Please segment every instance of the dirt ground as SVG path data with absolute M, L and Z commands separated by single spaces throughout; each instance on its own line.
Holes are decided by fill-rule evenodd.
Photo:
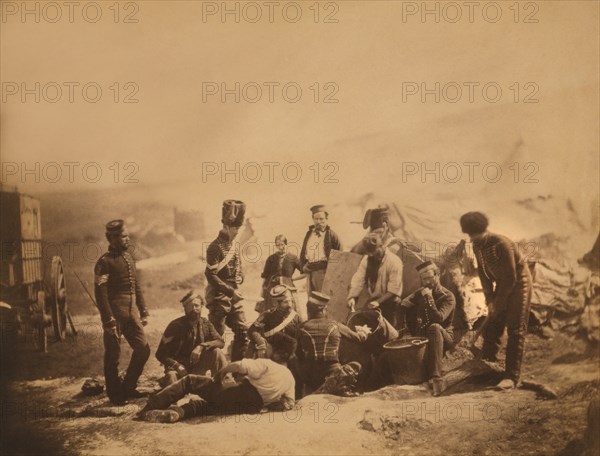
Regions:
M 85 397 L 79 393 L 86 378 L 102 375 L 102 343 L 98 316 L 84 313 L 86 304 L 80 301 L 75 321 L 79 336 L 50 345 L 48 354 L 38 353 L 25 345 L 11 361 L 10 381 L 3 392 L 2 415 L 2 454 L 84 454 L 89 455 L 138 454 L 238 454 L 242 455 L 285 454 L 303 455 L 332 454 L 433 455 L 464 454 L 482 455 L 511 454 L 517 455 L 538 454 L 574 455 L 582 453 L 587 409 L 591 396 L 597 393 L 600 382 L 597 353 L 580 340 L 557 332 L 550 340 L 529 334 L 524 363 L 524 379 L 543 383 L 558 393 L 558 399 L 545 399 L 534 391 L 523 389 L 510 392 L 497 392 L 490 387 L 498 380 L 492 376 L 473 378 L 454 387 L 438 398 L 433 398 L 425 386 L 392 386 L 354 398 L 342 398 L 326 395 L 306 396 L 291 412 L 221 417 L 201 417 L 175 424 L 154 424 L 136 420 L 134 415 L 146 402 L 142 398 L 122 407 L 111 407 L 105 396 Z M 163 268 L 144 272 L 144 285 L 152 317 L 147 332 L 154 354 L 163 329 L 170 320 L 180 315 L 179 298 L 197 275 L 199 259 L 170 267 L 167 282 Z M 141 388 L 152 389 L 163 370 L 152 354 L 141 380 Z M 131 352 L 124 341 L 122 357 L 128 357 Z M 253 319 L 252 302 L 247 303 L 248 318 Z

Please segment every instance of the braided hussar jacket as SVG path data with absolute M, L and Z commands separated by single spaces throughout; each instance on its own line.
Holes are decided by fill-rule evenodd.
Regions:
M 207 279 L 210 290 L 207 290 L 207 299 L 210 303 L 214 299 L 219 300 L 231 298 L 238 284 L 243 283 L 243 278 L 239 253 L 237 250 L 237 245 L 230 240 L 225 233 L 221 231 L 218 236 L 209 246 L 207 250 L 206 259 L 207 265 L 205 271 L 205 275 Z M 226 259 L 231 250 L 232 254 L 224 267 L 220 268 L 221 263 Z
M 489 233 L 480 240 L 472 245 L 478 264 L 478 271 L 487 302 L 493 301 L 500 312 L 506 308 L 508 300 L 513 292 L 519 292 L 531 282 L 528 266 L 519 251 L 517 245 L 505 236 Z
M 339 348 L 342 337 L 346 338 L 356 343 L 364 342 L 366 336 L 355 332 L 345 325 L 336 321 L 325 318 L 316 318 L 306 321 L 303 325 L 300 331 L 299 345 L 304 359 L 315 362 L 339 363 Z

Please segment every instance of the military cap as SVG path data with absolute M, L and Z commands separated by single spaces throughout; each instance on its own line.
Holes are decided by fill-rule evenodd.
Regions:
M 328 213 L 325 205 L 319 204 L 320 205 L 315 205 L 310 208 L 311 213 L 314 214 L 320 212 L 325 212 L 327 215 Z
M 285 293 L 289 290 L 296 290 L 296 288 L 295 287 L 291 287 L 281 284 L 283 285 L 275 285 L 271 290 L 269 293 L 272 297 L 277 298 L 283 296 L 285 296 Z
M 371 233 L 363 238 L 363 245 L 368 253 L 373 253 L 379 247 L 383 246 L 383 242 L 381 236 L 377 233 Z
M 312 291 L 308 299 L 308 303 L 322 309 L 326 308 L 330 298 L 329 296 L 323 293 L 315 291 Z
M 483 213 L 479 212 L 469 212 L 461 216 L 460 221 L 461 228 L 463 232 L 469 235 L 473 235 L 478 234 L 485 232 L 488 226 L 489 222 L 487 217 Z
M 227 226 L 238 227 L 242 226 L 244 222 L 246 207 L 245 203 L 241 201 L 237 200 L 226 200 L 223 202 L 222 213 L 222 223 Z
M 438 270 L 438 268 L 436 264 L 429 260 L 428 260 L 416 266 L 416 270 L 421 273 L 424 272 L 429 269 Z
M 382 206 L 372 209 L 368 209 L 365 213 L 363 221 L 363 228 L 369 228 L 373 230 L 383 227 L 383 222 L 386 221 L 387 222 L 389 218 L 389 208 L 386 206 Z
M 196 290 L 190 290 L 180 301 L 184 307 L 185 306 L 193 302 L 194 300 L 199 299 L 203 306 L 204 304 L 204 300 L 201 294 L 195 291 Z
M 115 219 L 117 220 L 112 220 L 107 223 L 105 227 L 106 229 L 106 234 L 115 234 L 119 233 L 123 230 L 124 224 L 124 220 L 120 219 Z

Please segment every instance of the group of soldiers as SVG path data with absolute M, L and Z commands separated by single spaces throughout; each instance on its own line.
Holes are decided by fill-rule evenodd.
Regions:
M 284 410 L 294 407 L 294 401 L 307 394 L 322 392 L 345 395 L 376 388 L 391 383 L 389 358 L 382 346 L 369 349 L 355 359 L 340 360 L 341 341 L 358 346 L 366 346 L 372 331 L 366 326 L 349 327 L 328 317 L 327 307 L 331 298 L 322 292 L 323 282 L 332 250 L 343 250 L 339 238 L 329 225 L 327 209 L 321 205 L 311 207 L 313 223 L 307 231 L 299 257 L 287 252 L 287 239 L 281 234 L 275 240 L 277 252 L 267 258 L 263 274 L 263 301 L 257 307 L 260 316 L 250 326 L 246 319 L 239 287 L 244 280 L 236 237 L 244 222 L 246 207 L 242 201 L 226 200 L 222 209 L 222 229 L 207 250 L 205 271 L 207 286 L 204 294 L 195 290 L 189 291 L 181 300 L 185 315 L 168 324 L 155 355 L 166 370 L 158 391 L 151 395 L 140 414 L 149 421 L 172 422 L 202 414 L 254 413 L 266 408 Z M 369 233 L 350 251 L 364 255 L 351 281 L 346 299 L 350 311 L 354 312 L 359 296 L 367 294 L 367 310 L 378 313 L 398 332 L 394 335 L 427 338 L 426 369 L 432 393 L 437 396 L 445 390 L 442 360 L 446 351 L 455 347 L 467 328 L 459 282 L 450 280 L 446 288 L 442 285 L 439 267 L 432 261 L 424 261 L 417 268 L 422 286 L 407 296 L 403 296 L 403 262 L 398 250 L 402 242 L 393 236 L 387 207 L 368 210 L 363 225 Z M 128 251 L 129 235 L 123 220 L 114 220 L 105 225 L 109 248 L 95 266 L 95 291 L 104 329 L 106 391 L 111 403 L 120 404 L 144 395 L 137 390 L 137 382 L 151 351 L 144 332 L 148 314 L 137 277 L 135 262 Z M 461 216 L 460 225 L 472 242 L 479 274 L 488 306 L 484 332 L 483 358 L 496 362 L 502 334 L 508 328 L 505 376 L 498 386 L 506 390 L 518 386 L 531 294 L 531 278 L 529 269 L 514 243 L 505 237 L 487 232 L 487 217 L 479 212 L 470 212 Z M 118 373 L 121 334 L 128 341 L 134 352 L 123 379 Z M 307 282 L 306 314 L 298 301 L 294 282 L 305 277 Z M 230 362 L 224 352 L 226 326 L 233 331 Z M 200 397 L 180 407 L 175 404 L 189 392 Z M 448 277 L 460 276 L 460 266 L 453 265 L 457 273 Z M 202 315 L 207 307 L 208 319 Z

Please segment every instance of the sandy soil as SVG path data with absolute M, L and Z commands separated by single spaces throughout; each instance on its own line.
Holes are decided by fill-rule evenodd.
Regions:
M 286 413 L 198 418 L 175 424 L 153 424 L 135 420 L 135 414 L 145 402 L 142 398 L 122 407 L 111 407 L 105 396 L 83 397 L 79 392 L 86 377 L 101 376 L 103 351 L 98 316 L 81 314 L 74 318 L 80 334 L 61 343 L 51 343 L 47 354 L 37 353 L 25 345 L 12 360 L 11 379 L 2 406 L 2 454 L 84 454 L 89 455 L 138 454 L 249 454 L 345 454 L 426 455 L 468 454 L 483 455 L 510 454 L 581 454 L 588 402 L 599 386 L 598 354 L 589 350 L 582 341 L 558 333 L 550 340 L 528 335 L 523 378 L 543 383 L 558 392 L 558 399 L 547 400 L 526 389 L 500 393 L 490 388 L 496 379 L 492 377 L 475 378 L 457 386 L 438 398 L 433 398 L 425 387 L 392 386 L 354 398 L 342 398 L 324 395 L 309 396 L 300 401 L 296 410 Z M 169 269 L 168 282 L 162 269 L 144 271 L 144 283 L 152 317 L 147 333 L 154 352 L 165 325 L 182 312 L 177 300 L 185 291 L 178 288 L 177 281 L 185 281 L 197 274 L 198 265 L 195 260 Z M 163 370 L 152 354 L 141 380 L 141 387 L 152 389 Z M 247 302 L 248 319 L 255 317 L 252 302 Z M 127 344 L 123 343 L 123 359 L 131 354 Z M 86 305 L 78 302 L 80 310 Z

